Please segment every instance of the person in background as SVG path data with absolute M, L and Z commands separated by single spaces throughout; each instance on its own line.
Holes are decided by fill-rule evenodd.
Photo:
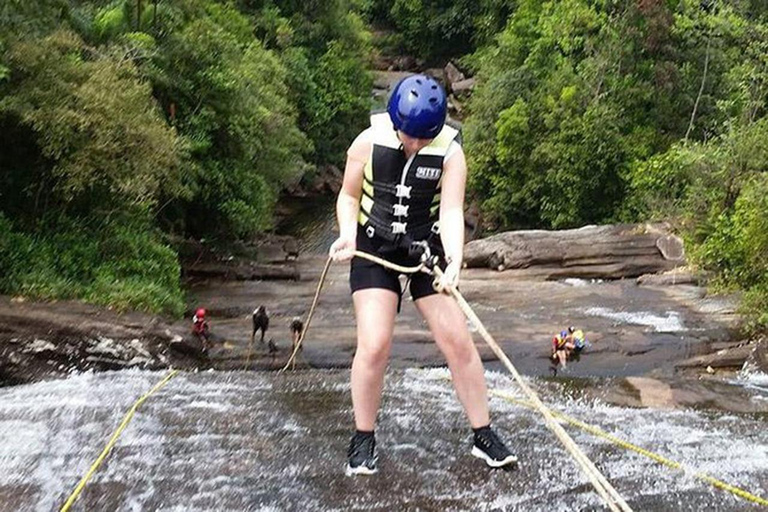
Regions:
M 252 312 L 252 327 L 251 344 L 253 344 L 257 331 L 261 331 L 260 343 L 263 345 L 265 334 L 269 327 L 269 318 L 267 309 L 264 305 L 260 305 Z
M 203 347 L 203 352 L 207 352 L 210 344 L 209 341 L 210 338 L 209 333 L 210 330 L 208 322 L 206 320 L 206 310 L 203 308 L 198 308 L 195 313 L 192 319 L 193 324 L 192 333 L 200 339 Z
M 573 344 L 569 341 L 568 336 L 569 336 L 567 331 L 562 331 L 555 335 L 552 340 L 552 352 L 551 356 L 554 361 L 559 361 L 562 368 L 566 369 L 566 363 L 569 353 L 573 348 Z
M 302 334 L 304 327 L 304 325 L 300 317 L 296 316 L 292 320 L 289 327 L 292 335 L 292 347 L 294 351 Z M 303 349 L 299 345 L 299 350 Z
M 568 326 L 568 332 L 567 343 L 573 346 L 569 355 L 579 355 L 583 349 L 587 346 L 588 342 L 583 331 L 583 330 L 574 328 L 573 326 Z

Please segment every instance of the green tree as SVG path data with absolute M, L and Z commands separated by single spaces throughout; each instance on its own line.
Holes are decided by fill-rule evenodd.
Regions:
M 171 121 L 190 143 L 192 156 L 196 165 L 195 194 L 183 207 L 185 230 L 195 235 L 246 236 L 270 226 L 272 208 L 281 187 L 298 179 L 306 167 L 303 157 L 312 149 L 297 125 L 297 111 L 289 99 L 286 70 L 276 55 L 250 36 L 247 19 L 228 6 L 211 6 L 209 15 L 196 19 L 157 43 L 160 50 L 145 69 L 155 85 L 156 94 L 172 117 Z
M 38 175 L 19 177 L 28 172 L 23 161 L 9 161 L 4 179 L 26 186 L 2 187 L 7 196 L 6 206 L 35 197 L 36 204 L 45 203 L 62 213 L 71 212 L 79 214 L 95 208 L 107 213 L 134 206 L 153 207 L 160 195 L 181 196 L 186 192 L 180 175 L 185 148 L 174 129 L 166 125 L 152 97 L 149 85 L 140 79 L 135 67 L 131 62 L 107 55 L 101 56 L 85 45 L 77 35 L 68 31 L 58 31 L 45 38 L 13 45 L 8 53 L 9 62 L 15 72 L 5 87 L 8 93 L 0 102 L 0 114 L 8 125 L 18 121 L 20 131 L 26 130 L 35 140 L 27 142 L 30 152 L 40 152 L 36 158 L 46 160 L 51 165 L 38 167 Z M 46 211 L 38 211 L 36 215 L 45 216 Z
M 745 87 L 745 77 L 759 68 L 760 45 L 752 44 L 752 65 L 735 72 L 734 64 L 745 60 L 743 50 L 750 34 L 748 19 L 728 5 L 709 11 L 696 2 L 590 2 L 583 0 L 565 0 L 557 2 L 522 1 L 494 43 L 478 51 L 468 62 L 476 69 L 479 84 L 470 103 L 471 113 L 465 129 L 471 172 L 470 183 L 486 214 L 499 227 L 527 226 L 564 227 L 615 220 L 634 207 L 627 193 L 633 180 L 642 181 L 643 163 L 678 140 L 704 140 L 720 134 L 734 110 L 752 100 L 752 112 L 760 102 L 758 88 Z M 498 118 L 521 101 L 527 106 L 526 142 L 513 142 Z M 731 90 L 740 90 L 744 99 L 736 106 Z M 515 154 L 514 162 L 504 155 Z

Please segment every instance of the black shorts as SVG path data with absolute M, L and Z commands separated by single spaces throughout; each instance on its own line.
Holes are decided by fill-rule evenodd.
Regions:
M 399 278 L 400 273 L 363 258 L 355 257 L 351 260 L 350 277 L 350 286 L 352 293 L 359 290 L 373 288 L 392 290 L 401 298 L 403 293 Z M 404 247 L 397 247 L 378 237 L 369 238 L 362 226 L 358 226 L 356 245 L 357 250 L 371 254 L 401 266 L 417 266 L 420 262 L 417 256 L 409 256 L 408 249 Z M 411 296 L 414 301 L 424 297 L 438 293 L 433 287 L 434 276 L 423 272 L 418 272 L 410 275 L 410 283 L 409 288 Z

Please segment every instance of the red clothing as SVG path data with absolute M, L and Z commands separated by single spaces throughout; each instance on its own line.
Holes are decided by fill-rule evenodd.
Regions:
M 204 319 L 193 316 L 193 334 L 206 334 L 208 330 L 208 323 Z

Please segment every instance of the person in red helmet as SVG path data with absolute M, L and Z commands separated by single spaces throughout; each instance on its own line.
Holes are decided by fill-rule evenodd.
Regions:
M 192 332 L 199 338 L 203 346 L 203 352 L 207 352 L 209 348 L 209 325 L 206 319 L 206 310 L 203 308 L 198 308 L 195 313 L 192 320 L 193 322 Z
M 429 76 L 415 75 L 400 80 L 390 97 L 386 113 L 372 115 L 370 127 L 357 136 L 349 148 L 342 186 L 335 205 L 340 235 L 330 248 L 330 256 L 336 261 L 350 261 L 350 282 L 357 326 L 357 346 L 351 370 L 351 389 L 355 428 L 348 450 L 347 475 L 369 475 L 377 472 L 377 456 L 374 430 L 396 317 L 403 293 L 397 272 L 353 255 L 356 250 L 373 254 L 400 265 L 415 266 L 420 260 L 408 250 L 415 244 L 429 244 L 431 253 L 444 255 L 441 289 L 457 286 L 463 258 L 464 232 L 464 200 L 467 170 L 458 130 L 446 124 L 447 97 L 441 85 Z M 427 323 L 448 364 L 457 394 L 474 433 L 473 456 L 483 459 L 490 467 L 502 467 L 518 461 L 490 426 L 487 390 L 482 362 L 468 330 L 465 318 L 458 305 L 451 297 L 434 289 L 432 276 L 418 272 L 409 277 L 409 290 L 415 305 Z

